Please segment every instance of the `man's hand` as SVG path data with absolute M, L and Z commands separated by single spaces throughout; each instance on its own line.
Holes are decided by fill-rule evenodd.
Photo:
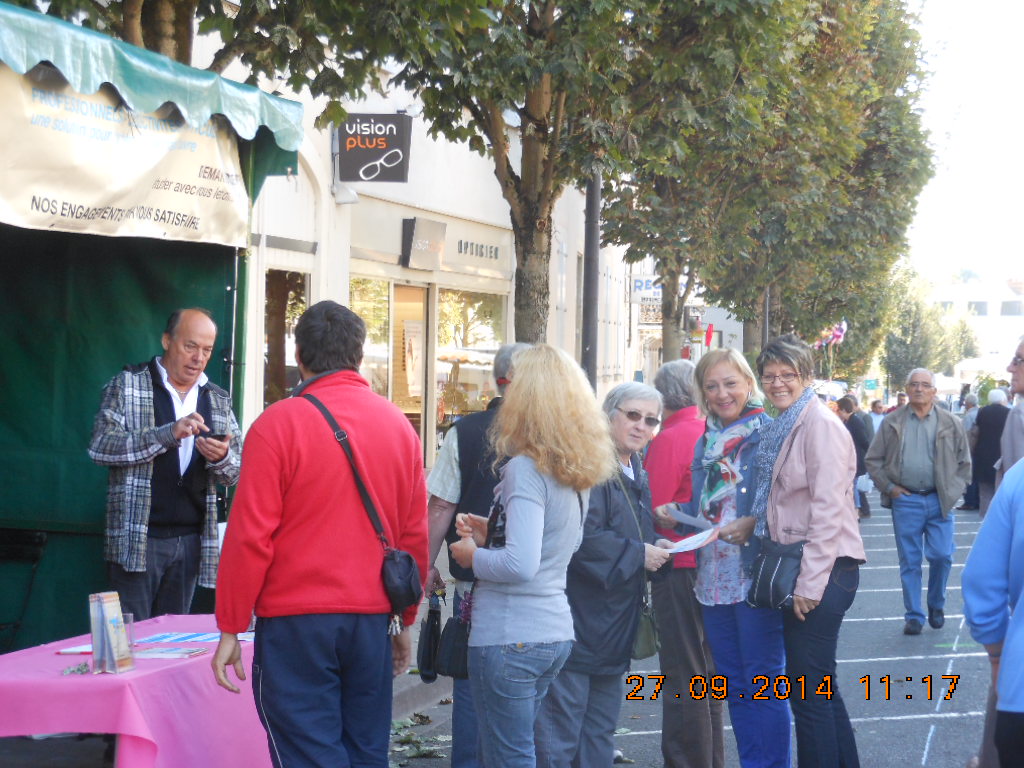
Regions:
M 889 491 L 889 495 L 894 499 L 904 495 L 910 495 L 910 491 L 902 486 L 898 485 L 894 485 Z
M 211 664 L 217 684 L 231 692 L 240 693 L 240 689 L 229 681 L 226 669 L 228 665 L 233 665 L 236 677 L 240 680 L 247 680 L 241 658 L 241 648 L 236 634 L 223 632 Z
M 474 554 L 478 547 L 472 536 L 465 536 L 458 541 L 451 544 L 449 548 L 452 556 L 460 566 L 467 568 L 472 568 Z
M 177 420 L 172 427 L 172 434 L 176 440 L 180 441 L 190 436 L 198 436 L 206 432 L 209 432 L 209 428 L 205 425 L 203 416 L 197 412 L 195 412 Z
M 796 618 L 801 621 L 805 621 L 806 615 L 819 605 L 819 601 L 797 595 L 794 595 L 793 611 Z
M 396 677 L 405 673 L 410 666 L 412 653 L 411 648 L 411 634 L 408 626 L 405 626 L 399 635 L 392 636 L 393 676 Z
M 644 543 L 645 553 L 645 559 L 644 566 L 647 571 L 656 571 L 673 555 L 666 549 L 652 544 Z
M 435 592 L 442 592 L 446 591 L 446 584 L 440 573 L 436 567 L 432 566 L 428 571 L 425 582 L 426 586 L 426 590 L 428 593 Z
M 195 446 L 199 453 L 211 463 L 216 463 L 222 460 L 228 453 L 232 435 L 226 434 L 224 440 L 216 440 L 212 438 L 203 436 L 197 438 L 195 442 Z

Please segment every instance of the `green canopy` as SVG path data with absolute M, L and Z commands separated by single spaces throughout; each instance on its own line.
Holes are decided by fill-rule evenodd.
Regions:
M 189 127 L 200 128 L 215 114 L 224 115 L 240 139 L 251 144 L 240 148 L 244 158 L 249 151 L 255 154 L 243 164 L 256 170 L 257 176 L 282 173 L 297 168 L 297 151 L 303 137 L 301 104 L 171 60 L 166 57 L 85 28 L 0 2 L 0 60 L 22 76 L 41 62 L 51 62 L 78 93 L 94 94 L 104 82 L 112 85 L 130 109 L 140 112 L 153 112 L 166 102 L 174 103 Z M 250 179 L 250 194 L 254 199 L 263 179 Z

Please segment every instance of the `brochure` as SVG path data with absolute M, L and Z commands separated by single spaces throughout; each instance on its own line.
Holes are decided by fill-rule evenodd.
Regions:
M 121 673 L 134 669 L 134 662 L 117 592 L 92 593 L 89 597 L 92 656 L 92 670 L 94 674 L 106 672 Z
M 696 550 L 716 540 L 718 536 L 718 529 L 712 528 L 679 541 L 669 550 L 674 554 Z
M 177 659 L 188 658 L 206 653 L 210 649 L 203 647 L 156 647 L 144 649 L 134 651 L 135 658 L 161 659 Z

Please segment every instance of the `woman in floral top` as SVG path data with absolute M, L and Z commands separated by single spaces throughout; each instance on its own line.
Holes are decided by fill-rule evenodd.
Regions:
M 753 698 L 763 687 L 758 678 L 773 680 L 784 673 L 783 627 L 780 611 L 748 607 L 745 600 L 750 583 L 749 570 L 757 545 L 753 535 L 752 503 L 757 483 L 756 456 L 761 429 L 771 421 L 763 409 L 760 391 L 747 361 L 733 349 L 720 349 L 709 352 L 700 359 L 695 372 L 699 405 L 707 416 L 706 431 L 696 445 L 693 469 L 693 500 L 686 505 L 689 515 L 702 517 L 718 530 L 718 539 L 698 551 L 695 593 L 701 605 L 705 631 L 715 664 L 718 690 L 727 685 L 727 699 L 742 768 L 788 768 L 790 764 L 790 717 L 787 703 L 772 696 L 765 700 Z

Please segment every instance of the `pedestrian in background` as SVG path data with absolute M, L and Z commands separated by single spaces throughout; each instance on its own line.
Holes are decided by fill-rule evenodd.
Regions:
M 867 469 L 882 498 L 883 506 L 891 507 L 905 608 L 904 634 L 920 635 L 925 617 L 921 604 L 922 554 L 930 563 L 927 597 L 928 623 L 935 629 L 943 627 L 946 586 L 955 549 L 953 509 L 971 476 L 971 458 L 961 421 L 945 410 L 934 408 L 934 374 L 921 367 L 909 372 L 907 384 L 911 397 L 910 406 L 896 410 L 886 417 L 866 456 Z
M 796 695 L 789 698 L 795 720 L 797 743 L 797 761 L 799 768 L 857 768 L 859 761 L 855 737 L 836 677 L 836 653 L 842 618 L 852 605 L 859 583 L 859 565 L 866 560 L 853 499 L 853 485 L 858 462 L 851 435 L 817 398 L 811 385 L 814 377 L 813 352 L 809 346 L 792 333 L 772 339 L 761 352 L 756 362 L 764 392 L 780 414 L 762 433 L 758 456 L 758 483 L 754 500 L 755 534 L 784 545 L 804 541 L 798 578 L 793 593 L 793 607 L 782 611 L 786 654 L 786 675 L 790 681 L 806 680 L 809 694 L 811 686 L 827 685 L 830 696 Z M 852 415 L 852 407 L 845 397 L 839 401 L 840 413 L 847 413 L 847 427 L 864 428 Z
M 858 487 L 862 478 L 866 473 L 864 458 L 871 441 L 862 419 L 857 416 L 854 397 L 845 396 L 837 402 L 837 414 L 849 433 L 854 446 L 856 457 L 856 476 L 854 484 L 854 491 L 855 505 L 858 509 L 859 518 L 870 517 L 870 509 L 867 505 L 867 494 L 860 491 Z
M 711 350 L 700 359 L 695 372 L 698 402 L 707 419 L 705 433 L 697 444 L 692 468 L 694 497 L 683 509 L 691 516 L 700 515 L 718 530 L 718 539 L 698 550 L 695 594 L 700 603 L 706 636 L 712 652 L 716 673 L 728 680 L 727 702 L 742 768 L 790 768 L 790 719 L 788 703 L 780 699 L 754 700 L 754 677 L 767 675 L 771 680 L 784 673 L 783 619 L 778 610 L 751 607 L 745 602 L 750 583 L 750 567 L 758 549 L 751 540 L 754 524 L 752 504 L 758 481 L 758 466 L 755 459 L 762 431 L 771 420 L 765 413 L 754 374 L 741 354 L 733 349 Z
M 661 397 L 656 388 L 630 381 L 614 387 L 604 399 L 603 409 L 608 419 L 619 466 L 611 479 L 591 490 L 582 543 L 568 565 L 566 593 L 572 613 L 576 639 L 568 658 L 542 701 L 535 728 L 538 768 L 610 768 L 613 762 L 613 737 L 624 698 L 622 685 L 629 668 L 643 601 L 647 592 L 648 573 L 656 571 L 671 558 L 668 539 L 658 540 L 654 530 L 650 488 L 639 457 L 660 422 Z
M 996 475 L 1001 453 L 1001 439 L 1010 411 L 1007 405 L 1007 395 L 1002 389 L 994 388 L 988 394 L 987 405 L 979 409 L 974 428 L 976 432 L 976 439 L 972 455 L 973 467 L 973 480 L 977 483 L 979 491 L 979 513 L 982 517 L 986 514 L 995 490 Z
M 691 502 L 693 495 L 691 467 L 696 443 L 704 432 L 705 422 L 696 403 L 695 366 L 689 359 L 664 363 L 655 375 L 654 386 L 662 395 L 664 409 L 662 427 L 649 446 L 645 460 L 654 508 L 655 530 L 658 535 L 673 541 L 684 537 L 677 529 L 677 520 L 666 510 L 669 504 Z M 652 592 L 661 643 L 659 658 L 664 690 L 687 692 L 694 676 L 709 680 L 716 674 L 711 649 L 706 637 L 700 605 L 694 591 L 696 580 L 696 552 L 683 552 L 673 556 L 672 568 L 652 581 Z M 661 696 L 662 708 L 661 747 L 665 768 L 724 768 L 723 702 L 712 696 L 697 698 L 689 695 Z
M 607 423 L 582 370 L 566 353 L 543 343 L 518 353 L 514 359 L 515 372 L 492 428 L 495 461 L 508 460 L 501 468 L 490 518 L 461 514 L 456 517 L 460 541 L 449 546 L 453 557 L 461 566 L 474 569 L 477 579 L 472 595 L 472 623 L 469 641 L 469 670 L 485 768 L 535 768 L 534 726 L 541 702 L 569 654 L 574 639 L 573 620 L 565 593 L 567 565 L 582 538 L 588 490 L 613 476 L 617 465 Z M 491 541 L 484 548 L 490 523 Z
M 972 431 L 975 425 L 979 410 L 978 405 L 978 395 L 969 391 L 964 397 L 964 410 L 961 416 L 963 427 L 968 436 L 969 445 L 973 453 L 976 433 Z M 972 481 L 965 489 L 963 497 L 963 504 L 957 507 L 957 510 L 966 511 L 977 511 L 980 503 L 978 484 L 972 477 Z

